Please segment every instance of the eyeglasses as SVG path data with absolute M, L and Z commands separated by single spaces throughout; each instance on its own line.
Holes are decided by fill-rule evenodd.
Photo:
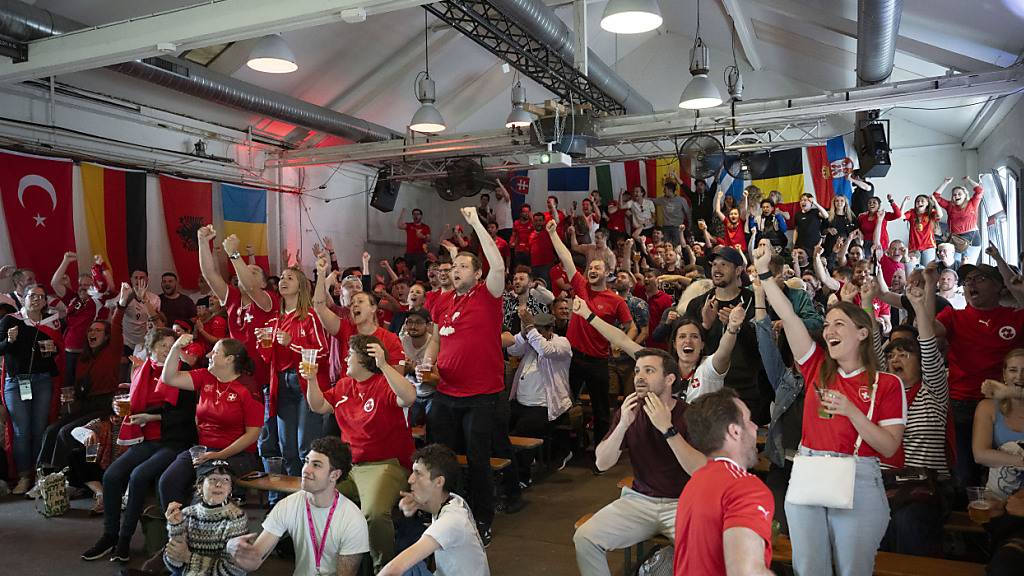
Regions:
M 964 284 L 974 284 L 979 282 L 991 280 L 988 276 L 980 274 L 976 274 L 978 275 L 973 275 L 969 276 L 964 279 Z
M 212 486 L 217 487 L 226 486 L 231 484 L 231 478 L 217 478 L 208 476 L 204 480 L 205 482 L 209 482 Z

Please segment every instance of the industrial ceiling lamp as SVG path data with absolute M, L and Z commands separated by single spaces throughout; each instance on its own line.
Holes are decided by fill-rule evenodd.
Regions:
M 533 114 L 525 110 L 524 107 L 526 101 L 525 88 L 523 88 L 519 80 L 513 87 L 511 94 L 512 110 L 507 119 L 505 126 L 506 128 L 527 127 L 531 125 L 535 118 Z
M 439 111 L 434 105 L 436 98 L 436 89 L 435 82 L 429 77 L 429 63 L 428 40 L 429 30 L 427 26 L 427 13 L 424 9 L 425 47 L 425 71 L 417 75 L 416 86 L 416 96 L 421 105 L 410 122 L 409 129 L 416 132 L 425 133 L 438 133 L 446 130 L 446 125 L 442 116 Z
M 690 72 L 693 77 L 682 93 L 679 104 L 680 109 L 702 109 L 717 106 L 722 103 L 721 95 L 718 89 L 708 77 L 708 73 L 710 69 L 708 49 L 699 34 L 700 18 L 700 0 L 697 1 L 697 27 L 694 45 L 691 50 L 690 67 Z
M 249 68 L 261 72 L 277 74 L 295 72 L 298 68 L 295 57 L 286 42 L 279 33 L 262 37 L 251 51 L 247 64 Z
M 604 30 L 618 34 L 636 34 L 650 31 L 659 27 L 663 21 L 658 5 L 657 0 L 610 0 L 605 7 L 600 25 Z

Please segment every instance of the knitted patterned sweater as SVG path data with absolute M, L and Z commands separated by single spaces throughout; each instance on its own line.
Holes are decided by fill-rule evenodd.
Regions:
M 168 523 L 167 530 L 169 539 L 185 539 L 192 554 L 190 560 L 185 564 L 178 564 L 165 555 L 164 562 L 171 571 L 185 576 L 200 575 L 227 576 L 243 576 L 246 572 L 236 565 L 226 550 L 226 543 L 230 539 L 247 533 L 247 519 L 245 513 L 232 503 L 220 506 L 210 506 L 200 503 L 182 509 L 183 522 L 175 525 Z

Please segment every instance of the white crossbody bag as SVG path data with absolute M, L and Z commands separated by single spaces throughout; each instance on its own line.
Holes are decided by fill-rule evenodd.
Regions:
M 842 509 L 852 509 L 854 504 L 854 492 L 857 456 L 863 439 L 858 434 L 852 456 L 806 455 L 797 454 L 794 458 L 792 470 L 785 500 L 793 504 Z M 872 388 L 871 399 L 867 417 L 870 422 L 873 415 L 877 385 L 877 376 Z

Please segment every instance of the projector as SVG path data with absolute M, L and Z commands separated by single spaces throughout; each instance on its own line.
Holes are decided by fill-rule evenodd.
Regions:
M 529 165 L 541 168 L 551 168 L 572 167 L 572 158 L 567 154 L 556 151 L 547 151 L 537 154 L 530 154 L 528 161 Z

